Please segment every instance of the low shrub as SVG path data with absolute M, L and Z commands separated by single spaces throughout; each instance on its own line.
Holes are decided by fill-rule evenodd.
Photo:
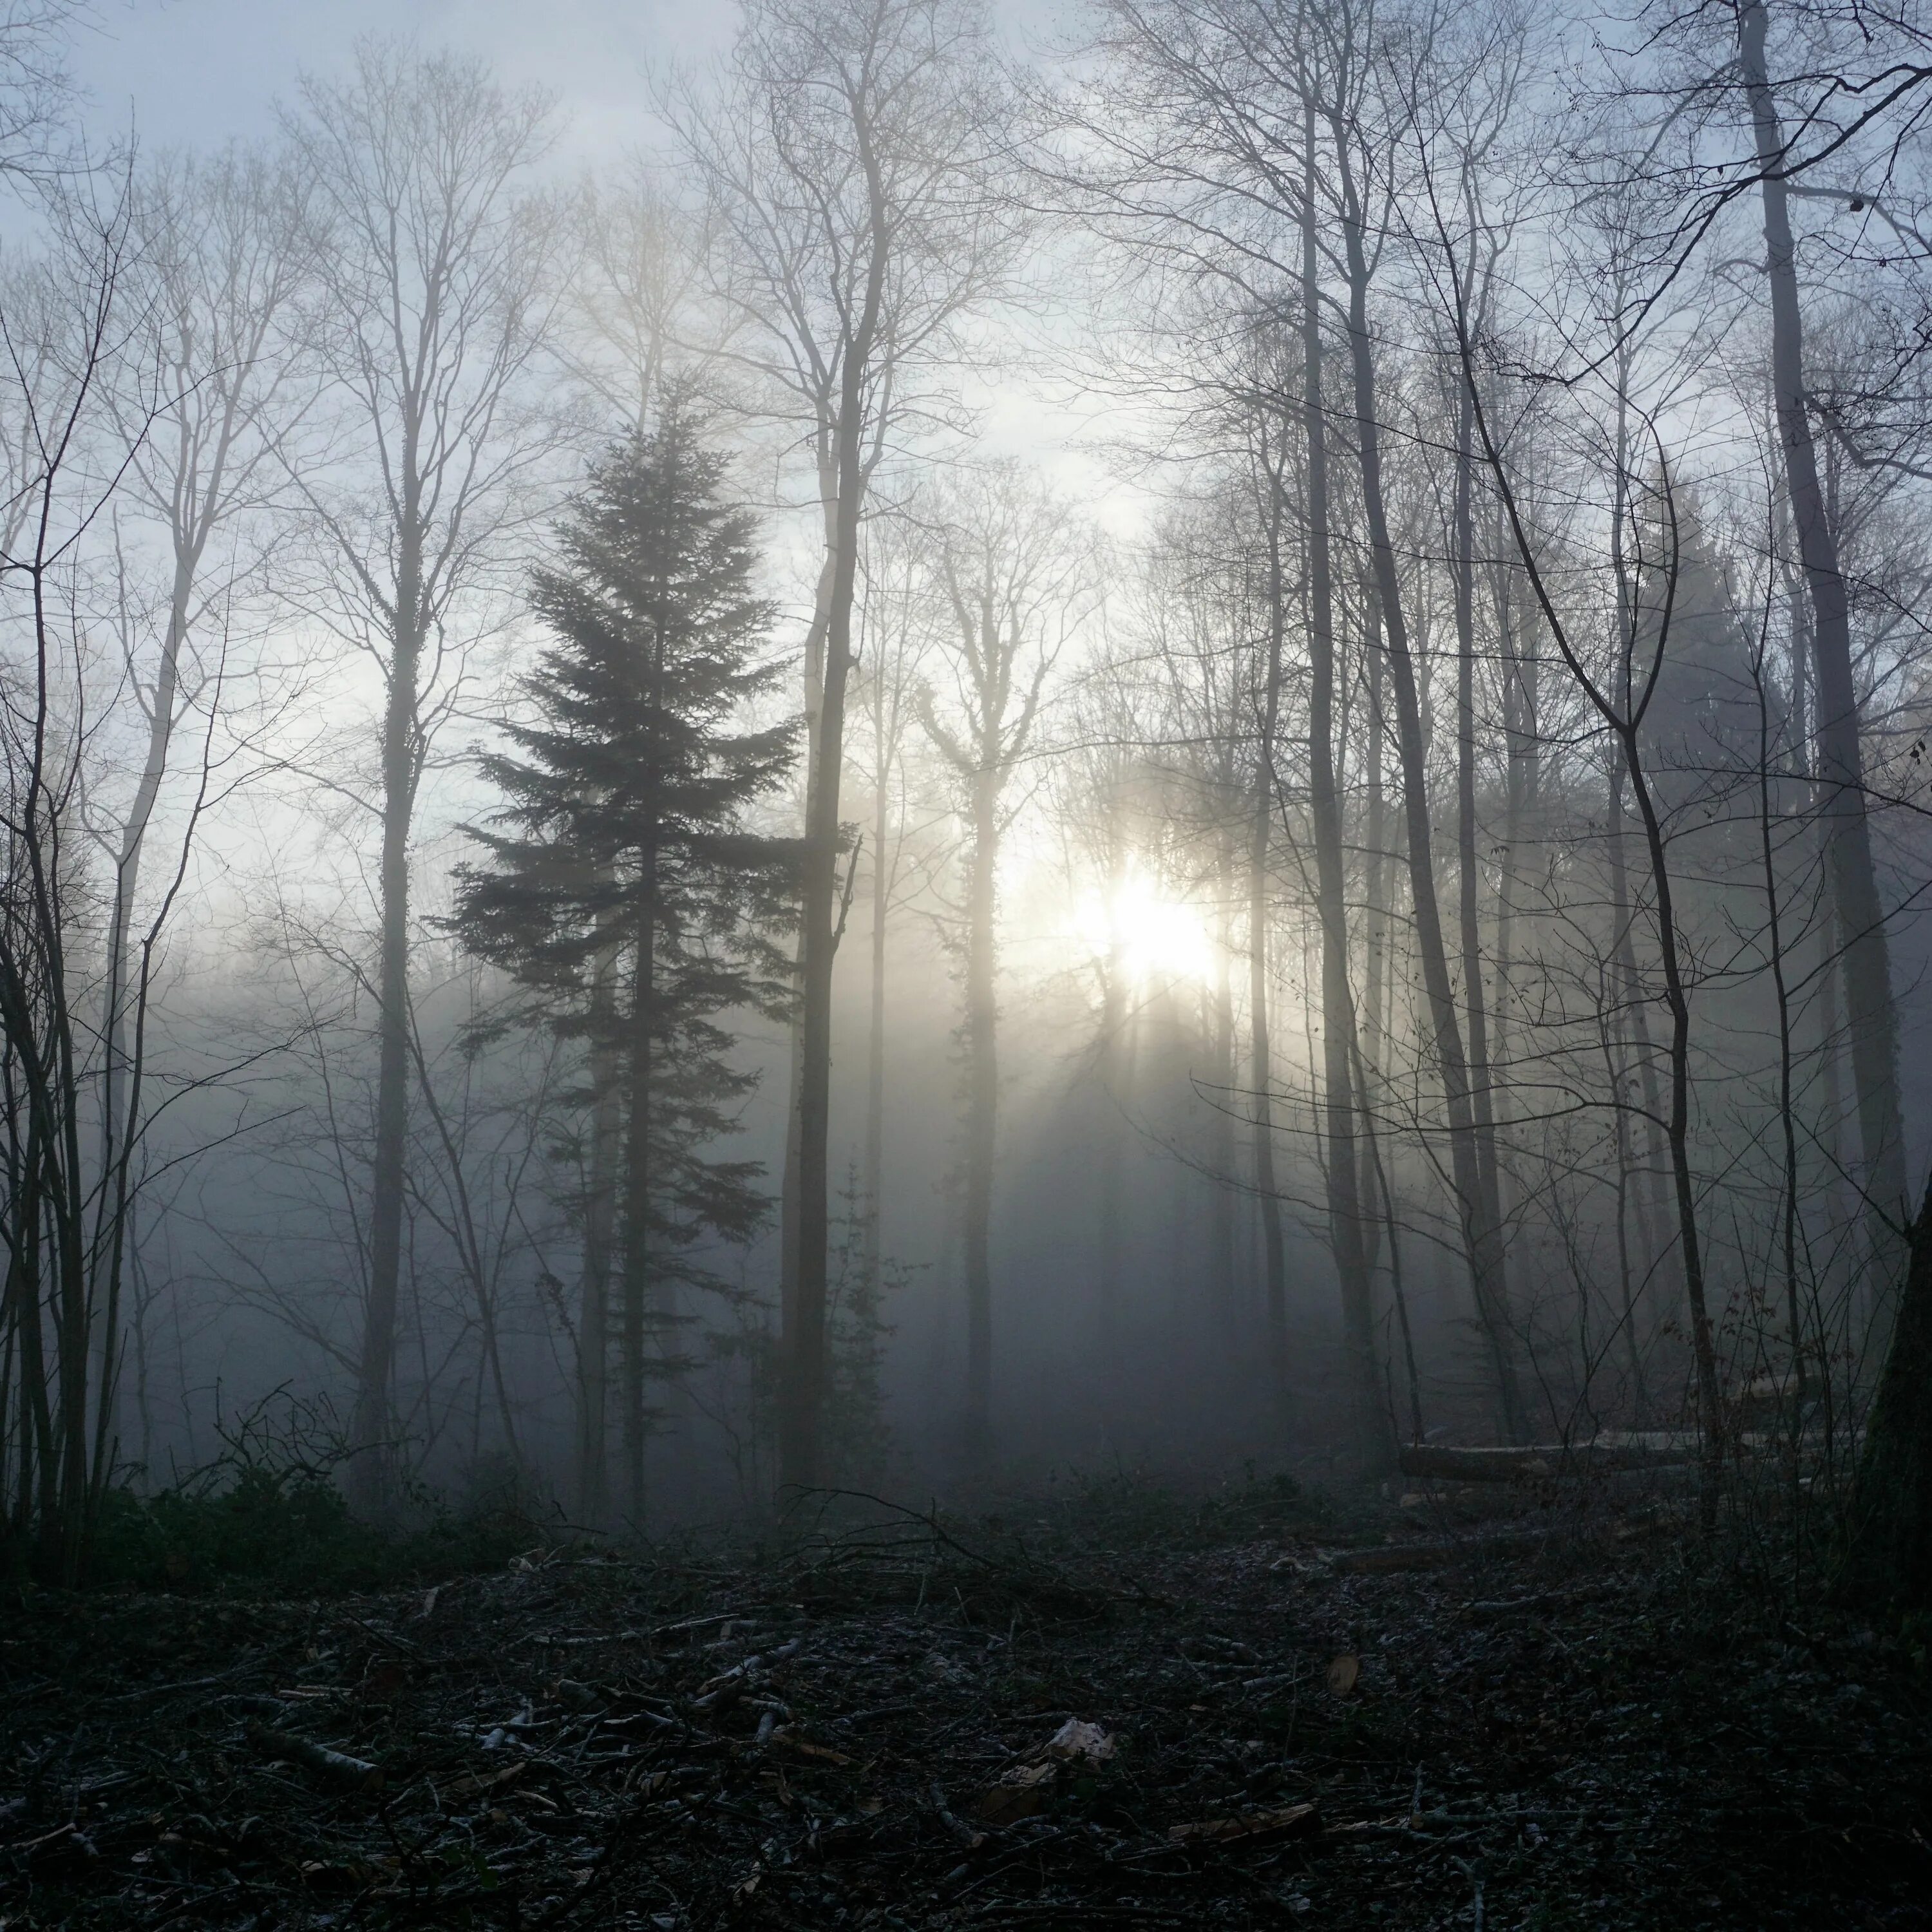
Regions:
M 155 1490 L 118 1486 L 104 1497 L 92 1540 L 88 1582 L 182 1590 L 238 1584 L 304 1594 L 424 1581 L 499 1565 L 544 1537 L 536 1511 L 513 1487 L 500 1484 L 482 1500 L 456 1507 L 420 1487 L 410 1493 L 395 1522 L 378 1525 L 356 1517 L 334 1480 L 347 1456 L 326 1407 L 294 1402 L 280 1392 L 221 1430 L 224 1451 L 212 1462 Z

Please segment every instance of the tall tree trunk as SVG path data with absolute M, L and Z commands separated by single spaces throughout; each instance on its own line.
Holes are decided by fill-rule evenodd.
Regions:
M 379 1065 L 371 1188 L 368 1280 L 352 1434 L 358 1453 L 352 1465 L 352 1497 L 364 1511 L 382 1514 L 391 1507 L 396 1456 L 392 1402 L 400 1265 L 408 1118 L 410 910 L 408 862 L 417 771 L 417 699 L 423 632 L 422 597 L 424 531 L 414 497 L 413 451 L 405 457 L 405 491 L 382 751 L 382 818 L 379 889 Z
M 647 1432 L 646 1390 L 652 1294 L 650 1272 L 653 1046 L 656 1006 L 655 855 L 647 852 L 644 859 L 645 893 L 636 937 L 632 981 L 624 1210 L 625 1238 L 621 1280 L 622 1436 L 626 1509 L 633 1532 L 642 1533 L 646 1520 L 645 1446 Z
M 878 1308 L 883 1288 L 883 1198 L 884 1123 L 886 1000 L 886 945 L 891 884 L 889 770 L 884 751 L 883 700 L 878 722 L 880 754 L 874 812 L 873 862 L 874 891 L 872 908 L 866 1109 L 862 1173 L 863 1215 L 862 1265 L 868 1307 Z
M 580 1519 L 587 1526 L 602 1526 L 608 1513 L 608 1425 L 610 1278 L 615 1247 L 617 1168 L 622 1138 L 620 1084 L 616 1054 L 608 1042 L 619 959 L 614 944 L 602 950 L 593 966 L 593 1000 L 602 1016 L 592 1054 L 593 1087 L 578 1330 L 579 1394 L 576 1498 Z
M 1812 608 L 1818 751 L 1825 787 L 1831 875 L 1844 962 L 1844 982 L 1874 1256 L 1886 1270 L 1898 1248 L 1885 1223 L 1904 1219 L 1907 1206 L 1897 1060 L 1897 1024 L 1890 984 L 1886 932 L 1872 855 L 1864 788 L 1858 700 L 1852 668 L 1849 606 L 1834 530 L 1821 485 L 1806 400 L 1803 327 L 1786 184 L 1785 135 L 1766 67 L 1766 10 L 1762 0 L 1742 0 L 1736 14 L 1740 70 L 1751 111 L 1761 188 L 1772 326 L 1772 374 L 1787 491 Z
M 1357 1454 L 1365 1468 L 1378 1471 L 1391 1462 L 1393 1444 L 1377 1367 L 1372 1297 L 1363 1228 L 1357 1106 L 1352 1063 L 1355 1021 L 1349 962 L 1341 802 L 1337 783 L 1334 719 L 1337 683 L 1328 460 L 1324 400 L 1318 245 L 1315 218 L 1316 131 L 1312 106 L 1305 112 L 1302 232 L 1302 400 L 1306 451 L 1310 670 L 1310 803 L 1316 854 L 1320 938 L 1327 1206 L 1330 1245 L 1339 1280 Z M 1282 602 L 1280 487 L 1270 524 L 1270 649 L 1279 657 Z
M 964 1448 L 971 1464 L 983 1466 L 992 1450 L 992 1310 L 991 1244 L 998 1094 L 996 930 L 999 771 L 984 763 L 973 778 L 973 848 L 969 863 L 964 1028 L 967 1094 L 966 1156 L 964 1240 L 967 1298 L 968 1359 Z
M 1499 1430 L 1508 1441 L 1521 1441 L 1526 1428 L 1509 1310 L 1502 1298 L 1498 1232 L 1487 1212 L 1467 1068 L 1442 928 L 1434 873 L 1425 746 L 1415 665 L 1410 650 L 1399 574 L 1382 488 L 1376 385 L 1366 310 L 1369 279 L 1364 220 L 1346 150 L 1352 131 L 1338 116 L 1332 127 L 1343 177 L 1345 247 L 1348 283 L 1348 320 L 1358 458 L 1390 682 L 1394 695 L 1414 928 L 1438 1067 L 1448 1117 L 1454 1192 L 1478 1318 L 1489 1352 Z
M 1208 1248 L 1210 1292 L 1220 1343 L 1232 1346 L 1236 1331 L 1237 1270 L 1235 1256 L 1235 1140 L 1232 1102 L 1235 1087 L 1234 996 L 1232 983 L 1233 896 L 1236 884 L 1236 859 L 1232 830 L 1224 824 L 1217 838 L 1216 854 L 1216 929 L 1214 979 L 1206 992 L 1211 1071 L 1208 1165 L 1212 1178 Z
M 836 492 L 831 520 L 831 578 L 826 610 L 824 668 L 808 790 L 801 897 L 801 1028 L 798 1131 L 796 1282 L 782 1352 L 778 1423 L 780 1484 L 808 1489 L 820 1480 L 821 1422 L 826 1382 L 830 1203 L 830 1132 L 832 979 L 837 943 L 838 854 L 846 697 L 850 668 L 860 517 L 867 478 L 865 433 L 867 374 L 884 298 L 886 262 L 882 186 L 872 180 L 873 248 L 862 301 L 842 351 L 833 442 Z
M 802 1000 L 794 1012 L 790 1028 L 786 1130 L 781 1178 L 779 1231 L 781 1349 L 788 1350 L 798 1328 L 797 1304 L 801 1171 L 801 1108 L 804 1064 L 804 1022 Z M 833 466 L 822 455 L 818 467 L 825 554 L 815 590 L 813 614 L 802 653 L 802 702 L 806 731 L 805 824 L 808 830 L 813 821 L 812 796 L 820 764 L 819 744 L 824 697 L 824 647 L 836 579 L 837 478 Z M 794 946 L 794 984 L 802 988 L 806 943 L 802 923 Z
M 1367 1058 L 1387 1080 L 1388 1075 L 1388 1036 L 1391 1023 L 1388 1008 L 1391 976 L 1388 970 L 1389 913 L 1387 791 L 1384 773 L 1385 654 L 1382 646 L 1378 604 L 1371 584 L 1363 587 L 1363 646 L 1368 674 L 1360 754 L 1365 776 L 1366 862 L 1364 980 Z
M 178 538 L 176 542 L 168 619 L 149 703 L 148 742 L 141 771 L 122 830 L 116 860 L 110 940 L 104 1114 L 106 1140 L 104 1171 L 110 1175 L 124 1160 L 133 1124 L 122 1119 L 127 1081 L 127 1030 L 135 970 L 131 931 L 146 837 L 166 768 L 176 718 L 180 654 L 185 642 L 199 553 Z
M 1701 1506 L 1706 1529 L 1714 1526 L 1724 1447 L 1723 1419 L 1712 1326 L 1708 1312 L 1690 1148 L 1690 1015 L 1665 836 L 1642 763 L 1640 727 L 1668 646 L 1678 581 L 1677 523 L 1666 478 L 1663 508 L 1668 523 L 1664 599 L 1658 620 L 1654 660 L 1636 699 L 1635 610 L 1624 542 L 1628 508 L 1623 420 L 1625 390 L 1618 389 L 1618 470 L 1612 524 L 1619 602 L 1620 688 L 1612 701 L 1579 658 L 1542 572 L 1507 470 L 1474 391 L 1474 348 L 1464 311 L 1456 316 L 1461 358 L 1488 465 L 1509 521 L 1517 553 L 1535 592 L 1543 617 L 1572 678 L 1616 740 L 1645 838 L 1651 872 L 1658 950 L 1672 1024 L 1669 1054 L 1670 1092 L 1666 1125 L 1697 1384 L 1703 1445 Z
M 1112 871 L 1109 879 L 1108 950 L 1102 969 L 1102 1008 L 1096 1057 L 1097 1096 L 1098 1179 L 1096 1307 L 1103 1381 L 1111 1391 L 1121 1366 L 1127 1200 L 1124 1188 L 1124 1137 L 1122 1112 L 1128 1101 L 1135 1070 L 1135 1018 L 1130 1012 L 1125 958 L 1115 910 L 1127 872 L 1128 856 L 1120 800 L 1117 797 L 1108 802 Z
M 1494 1232 L 1495 1295 L 1504 1310 L 1510 1306 L 1507 1250 L 1504 1244 L 1479 915 L 1480 874 L 1475 782 L 1474 611 L 1475 554 L 1473 494 L 1473 404 L 1467 383 L 1458 385 L 1456 465 L 1454 497 L 1454 619 L 1456 638 L 1456 776 L 1459 934 L 1477 1164 L 1486 1223 Z
M 1251 819 L 1248 870 L 1248 928 L 1253 1181 L 1263 1239 L 1264 1312 L 1268 1384 L 1280 1426 L 1285 1430 L 1288 1418 L 1288 1351 L 1285 1238 L 1274 1162 L 1273 1102 L 1274 1060 L 1270 1024 L 1270 898 L 1268 861 L 1274 804 L 1274 758 L 1282 680 L 1278 597 L 1270 630 Z

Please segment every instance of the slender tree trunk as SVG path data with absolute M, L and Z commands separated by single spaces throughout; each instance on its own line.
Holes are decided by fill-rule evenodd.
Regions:
M 646 1401 L 651 1302 L 650 1242 L 656 989 L 655 853 L 646 851 L 643 858 L 644 893 L 636 938 L 632 993 L 629 1107 L 626 1151 L 624 1256 L 620 1283 L 622 1390 L 622 1435 L 626 1510 L 633 1531 L 641 1534 L 646 1522 L 645 1447 L 647 1432 Z
M 396 610 L 388 679 L 381 762 L 382 808 L 379 882 L 379 1060 L 370 1228 L 368 1288 L 360 1355 L 353 1438 L 359 1452 L 351 1466 L 353 1499 L 367 1512 L 384 1514 L 391 1505 L 396 1456 L 392 1403 L 400 1266 L 408 1118 L 410 908 L 408 862 L 417 768 L 417 700 L 422 635 L 422 599 L 423 528 L 413 497 L 413 451 L 404 459 L 409 498 L 403 509 Z
M 991 1243 L 998 1079 L 996 934 L 999 771 L 996 765 L 984 764 L 973 777 L 973 845 L 968 883 L 964 1034 L 968 1107 L 964 1240 L 967 1295 L 968 1358 L 965 1446 L 968 1460 L 982 1466 L 992 1450 L 992 1311 Z
M 614 944 L 601 950 L 593 965 L 593 1003 L 599 1018 L 592 1054 L 593 1084 L 578 1333 L 579 1387 L 577 1496 L 580 1519 L 588 1526 L 601 1526 L 608 1514 L 608 1425 L 610 1282 L 616 1229 L 617 1172 L 622 1135 L 620 1078 L 617 1054 L 609 1042 L 619 964 L 618 950 Z
M 808 1488 L 820 1480 L 821 1420 L 825 1388 L 830 1232 L 830 1132 L 832 977 L 837 943 L 838 856 L 846 695 L 850 667 L 860 514 L 866 487 L 866 380 L 882 304 L 886 265 L 882 188 L 872 181 L 873 251 L 862 302 L 842 353 L 834 444 L 836 492 L 832 519 L 832 574 L 826 608 L 825 665 L 808 794 L 801 908 L 801 1063 L 800 1078 L 796 1284 L 782 1356 L 778 1424 L 781 1485 Z
M 1250 1032 L 1254 1186 L 1262 1233 L 1266 1361 L 1270 1389 L 1280 1426 L 1285 1430 L 1288 1419 L 1288 1357 L 1286 1246 L 1274 1162 L 1273 1102 L 1274 1060 L 1270 1025 L 1270 900 L 1268 861 L 1274 805 L 1274 748 L 1280 712 L 1282 670 L 1277 624 L 1271 628 L 1255 778 L 1248 867 L 1248 936 L 1250 1021 Z
M 1410 651 L 1395 553 L 1388 526 L 1382 484 L 1376 380 L 1366 311 L 1369 277 L 1363 220 L 1345 156 L 1349 130 L 1338 120 L 1333 130 L 1344 175 L 1344 232 L 1349 287 L 1349 334 L 1363 496 L 1395 706 L 1414 920 L 1419 958 L 1448 1118 L 1453 1183 L 1478 1316 L 1488 1347 L 1500 1430 L 1508 1441 L 1522 1440 L 1526 1426 L 1508 1310 L 1502 1299 L 1498 1234 L 1486 1210 L 1467 1067 L 1442 930 L 1434 872 L 1425 743 L 1414 663 Z
M 882 748 L 878 776 L 874 817 L 873 860 L 874 889 L 872 908 L 866 1112 L 863 1162 L 864 1220 L 862 1265 L 869 1307 L 879 1307 L 882 1291 L 884 1125 L 886 995 L 886 946 L 891 884 L 889 769 Z M 884 746 L 883 700 L 878 722 L 880 743 Z
M 1772 378 L 1787 491 L 1812 608 L 1816 704 L 1816 732 L 1826 795 L 1832 881 L 1844 954 L 1845 987 L 1874 1252 L 1887 1272 L 1898 1246 L 1886 1222 L 1905 1220 L 1907 1206 L 1897 1060 L 1897 1023 L 1890 983 L 1885 917 L 1874 865 L 1864 787 L 1858 700 L 1853 674 L 1848 600 L 1834 531 L 1820 482 L 1806 398 L 1802 320 L 1785 172 L 1786 141 L 1766 64 L 1766 11 L 1762 0 L 1741 0 L 1737 14 L 1740 71 L 1751 110 L 1762 194 L 1771 312 Z
M 1234 1196 L 1236 1153 L 1232 1102 L 1235 1084 L 1234 996 L 1232 983 L 1233 896 L 1236 880 L 1236 858 L 1231 829 L 1223 826 L 1217 841 L 1216 860 L 1217 926 L 1214 981 L 1207 994 L 1213 1096 L 1208 1124 L 1208 1165 L 1213 1182 L 1210 1210 L 1208 1260 L 1211 1298 L 1221 1343 L 1232 1346 L 1235 1333 L 1237 1302 Z
M 1456 636 L 1456 776 L 1459 929 L 1476 1159 L 1486 1224 L 1494 1233 L 1495 1298 L 1504 1310 L 1510 1307 L 1507 1250 L 1504 1244 L 1479 915 L 1480 868 L 1475 783 L 1474 628 L 1475 550 L 1473 509 L 1473 405 L 1466 382 L 1458 388 L 1456 465 L 1454 502 L 1454 619 Z
M 797 1306 L 801 1172 L 801 1112 L 805 1051 L 802 1000 L 794 1010 L 789 1032 L 788 1082 L 785 1139 L 781 1178 L 779 1243 L 781 1349 L 788 1350 L 799 1330 Z M 813 821 L 812 796 L 820 766 L 820 731 L 824 699 L 824 650 L 836 579 L 837 478 L 832 465 L 821 457 L 819 470 L 825 552 L 815 592 L 814 608 L 802 656 L 802 700 L 807 736 L 805 823 L 808 830 Z M 795 983 L 802 988 L 806 950 L 805 928 L 801 923 L 794 957 Z
M 111 921 L 104 1114 L 106 1138 L 105 1169 L 110 1173 L 123 1157 L 132 1124 L 122 1120 L 126 1081 L 128 1018 L 134 968 L 130 933 L 147 833 L 166 767 L 176 719 L 180 654 L 185 641 L 198 556 L 188 544 L 177 542 L 168 617 L 150 703 L 148 741 L 142 767 L 122 830 L 117 860 Z
M 1130 1015 L 1126 966 L 1114 911 L 1126 873 L 1127 853 L 1119 800 L 1108 802 L 1112 862 L 1109 881 L 1109 946 L 1104 966 L 1100 1034 L 1096 1057 L 1098 1101 L 1098 1213 L 1096 1310 L 1104 1381 L 1111 1392 L 1120 1366 L 1127 1203 L 1123 1186 L 1124 1155 L 1122 1110 L 1128 1101 L 1135 1067 L 1133 1018 Z
M 1372 1297 L 1363 1230 L 1357 1106 L 1352 1062 L 1355 1020 L 1349 963 L 1341 801 L 1337 784 L 1334 718 L 1337 687 L 1328 460 L 1324 398 L 1318 247 L 1315 220 L 1316 125 L 1312 106 L 1304 116 L 1301 331 L 1304 430 L 1306 440 L 1309 575 L 1310 802 L 1316 854 L 1319 922 L 1328 1208 L 1330 1244 L 1339 1277 L 1357 1453 L 1365 1468 L 1378 1471 L 1390 1464 L 1393 1447 L 1376 1362 Z M 1270 524 L 1270 650 L 1279 659 L 1282 603 L 1280 490 Z
M 1613 703 L 1577 657 L 1540 569 L 1502 458 L 1474 392 L 1473 350 L 1463 314 L 1457 314 L 1459 346 L 1487 463 L 1509 520 L 1517 553 L 1532 583 L 1544 618 L 1570 674 L 1617 742 L 1642 829 L 1651 872 L 1658 944 L 1672 1026 L 1670 1048 L 1670 1095 L 1666 1124 L 1704 1444 L 1701 1508 L 1706 1530 L 1715 1525 L 1724 1444 L 1720 1393 L 1706 1298 L 1689 1144 L 1690 1016 L 1665 838 L 1642 764 L 1640 728 L 1668 645 L 1678 583 L 1676 518 L 1671 513 L 1666 593 L 1658 625 L 1654 668 L 1636 700 L 1634 604 L 1624 560 L 1623 389 L 1618 390 L 1618 469 L 1612 528 L 1619 594 L 1620 698 Z

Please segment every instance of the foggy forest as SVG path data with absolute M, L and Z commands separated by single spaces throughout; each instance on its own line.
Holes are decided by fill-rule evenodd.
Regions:
M 174 113 L 107 50 L 210 32 L 202 1 L 6 0 L 0 16 L 0 1923 L 24 1926 L 1306 1924 L 1573 1927 L 1932 1924 L 1925 1751 L 1932 1685 L 1932 18 L 1912 0 L 741 0 L 508 17 L 496 7 L 215 8 L 252 50 L 220 110 Z M 589 120 L 538 55 L 618 22 Z

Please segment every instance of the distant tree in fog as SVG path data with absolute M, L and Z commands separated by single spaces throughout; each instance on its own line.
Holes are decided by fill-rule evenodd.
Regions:
M 1012 793 L 1035 747 L 1048 681 L 1072 634 L 1098 600 L 1094 542 L 1070 509 L 1021 470 L 1007 466 L 959 487 L 933 506 L 927 539 L 932 554 L 930 594 L 937 606 L 933 675 L 920 704 L 921 721 L 946 770 L 967 834 L 964 904 L 957 920 L 964 1003 L 961 1034 L 965 1093 L 964 1244 L 968 1346 L 965 1420 L 968 1456 L 982 1462 L 991 1452 L 993 1318 L 992 1246 L 999 1077 L 998 1046 L 1000 861 L 1003 841 L 1019 806 Z

